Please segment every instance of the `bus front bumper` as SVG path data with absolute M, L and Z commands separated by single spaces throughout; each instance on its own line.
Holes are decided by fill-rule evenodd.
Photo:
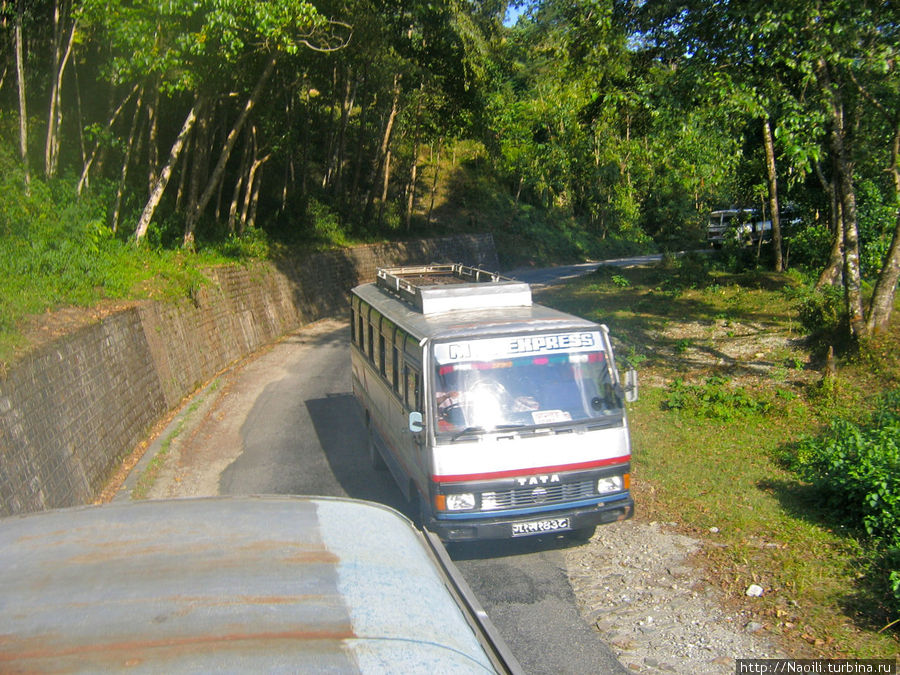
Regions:
M 528 515 L 500 516 L 494 518 L 450 519 L 427 518 L 424 524 L 428 529 L 436 534 L 445 542 L 496 539 L 506 539 L 533 536 L 555 536 L 589 531 L 598 525 L 629 519 L 634 515 L 634 501 L 629 496 L 622 499 L 597 504 L 593 506 L 574 508 Z

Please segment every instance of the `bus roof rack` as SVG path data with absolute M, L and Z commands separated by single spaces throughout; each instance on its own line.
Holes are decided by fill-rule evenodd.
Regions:
M 531 306 L 532 302 L 529 284 L 478 268 L 466 266 L 458 263 L 444 264 L 433 263 L 428 265 L 381 268 L 377 269 L 376 284 L 381 288 L 397 296 L 425 315 L 461 310 Z

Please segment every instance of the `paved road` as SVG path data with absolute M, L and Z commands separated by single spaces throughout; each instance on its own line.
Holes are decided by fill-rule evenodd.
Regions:
M 654 255 L 639 256 L 578 264 L 545 268 L 519 268 L 504 273 L 505 275 L 536 286 L 556 283 L 593 272 L 601 266 L 624 267 L 645 264 L 662 260 L 662 254 L 652 254 Z
M 150 496 L 156 498 L 188 496 L 267 493 L 337 495 L 377 501 L 404 510 L 407 506 L 388 473 L 370 469 L 365 449 L 365 432 L 359 406 L 350 393 L 349 344 L 347 322 L 328 320 L 298 332 L 221 376 L 215 384 L 198 395 L 189 410 L 162 434 L 156 445 L 170 447 L 165 465 Z M 562 548 L 578 544 L 568 540 L 532 539 L 522 541 L 457 545 L 450 548 L 451 555 L 527 673 L 627 673 L 598 635 L 580 616 L 566 571 Z M 130 478 L 122 495 L 134 484 Z

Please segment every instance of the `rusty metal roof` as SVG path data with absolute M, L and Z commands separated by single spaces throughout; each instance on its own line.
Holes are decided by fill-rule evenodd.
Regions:
M 501 669 L 470 609 L 462 609 L 444 568 L 408 521 L 388 507 L 350 500 L 283 496 L 222 498 L 120 503 L 18 516 L 0 520 L 0 671 L 90 672 L 126 669 L 132 672 L 264 671 L 269 672 L 494 672 Z

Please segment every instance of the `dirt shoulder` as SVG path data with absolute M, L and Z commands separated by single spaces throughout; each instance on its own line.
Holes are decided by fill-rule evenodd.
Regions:
M 716 586 L 708 581 L 704 570 L 693 557 L 705 545 L 701 541 L 678 533 L 674 525 L 638 519 L 601 527 L 587 544 L 566 550 L 566 559 L 570 578 L 584 618 L 597 629 L 626 668 L 638 673 L 676 673 L 710 675 L 734 673 L 736 658 L 787 658 L 784 654 L 761 633 L 763 626 L 753 619 L 751 610 L 726 610 L 726 600 Z

